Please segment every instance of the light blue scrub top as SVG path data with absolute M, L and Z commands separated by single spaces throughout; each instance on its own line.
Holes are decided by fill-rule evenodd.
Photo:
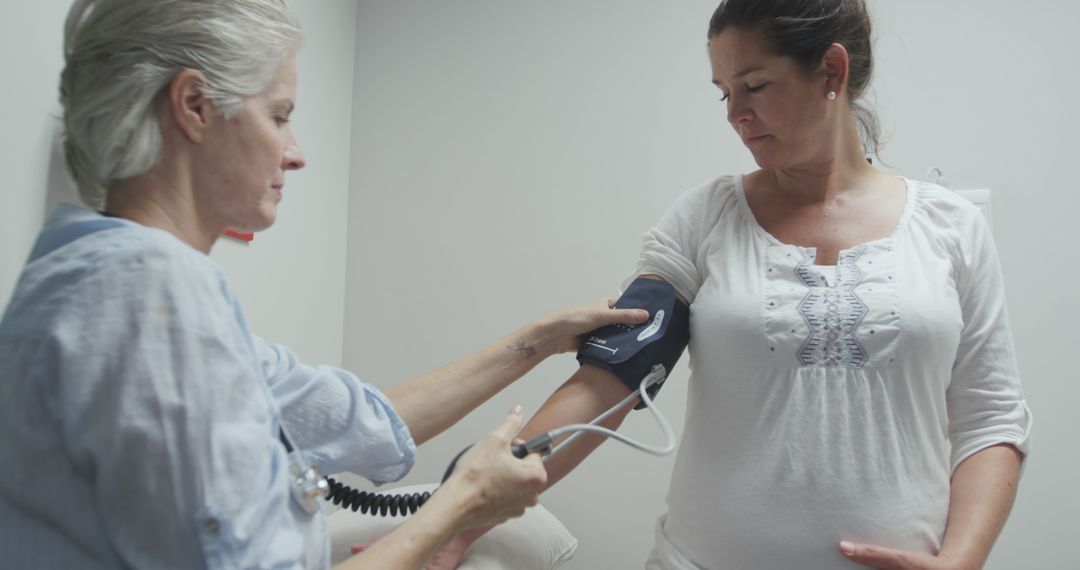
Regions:
M 352 471 L 378 482 L 397 480 L 411 468 L 416 450 L 409 432 L 384 395 L 345 370 L 304 365 L 286 348 L 267 344 L 252 334 L 218 264 L 168 233 L 72 206 L 60 205 L 41 231 L 0 326 L 0 565 L 15 568 L 73 567 L 200 568 L 323 568 L 330 564 L 323 512 L 309 515 L 291 499 L 287 456 L 278 436 L 281 421 L 298 449 L 325 472 Z

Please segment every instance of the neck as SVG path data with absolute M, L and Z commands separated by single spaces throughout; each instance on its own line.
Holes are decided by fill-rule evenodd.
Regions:
M 208 222 L 199 210 L 194 197 L 192 180 L 186 171 L 159 165 L 144 174 L 122 182 L 109 189 L 106 196 L 105 211 L 113 215 L 169 232 L 195 249 L 208 254 L 219 236 L 224 232 L 224 227 L 218 228 Z
M 823 152 L 809 163 L 793 167 L 778 168 L 769 171 L 778 190 L 792 199 L 805 203 L 820 202 L 835 198 L 864 186 L 864 181 L 880 173 L 866 160 L 853 117 L 849 115 L 831 144 L 822 145 Z

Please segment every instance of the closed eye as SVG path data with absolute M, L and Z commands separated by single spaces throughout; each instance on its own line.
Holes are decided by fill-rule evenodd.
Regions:
M 749 85 L 745 86 L 746 93 L 754 94 L 760 92 L 770 83 L 766 82 L 761 84 L 753 85 Z M 730 97 L 730 93 L 724 93 L 720 100 L 722 102 L 727 102 Z
M 287 105 L 273 109 L 272 110 L 274 114 L 273 116 L 274 120 L 279 127 L 289 122 L 292 113 L 295 108 L 295 104 L 291 101 L 284 101 Z

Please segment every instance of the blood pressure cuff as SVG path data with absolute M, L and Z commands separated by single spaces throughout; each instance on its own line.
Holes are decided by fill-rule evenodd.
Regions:
M 594 330 L 586 338 L 576 357 L 581 364 L 589 364 L 611 372 L 632 391 L 637 391 L 641 383 L 656 364 L 662 364 L 666 374 L 670 373 L 689 341 L 689 307 L 676 297 L 675 289 L 666 281 L 637 277 L 613 306 L 618 309 L 642 308 L 649 312 L 651 319 L 640 325 L 613 324 Z M 652 398 L 658 392 L 663 382 L 648 387 L 647 391 Z M 644 407 L 643 401 L 635 409 Z

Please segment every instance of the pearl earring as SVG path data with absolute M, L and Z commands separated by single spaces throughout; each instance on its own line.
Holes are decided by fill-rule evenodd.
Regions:
M 835 100 L 838 94 L 834 91 L 829 91 L 827 94 L 827 99 L 831 100 Z

